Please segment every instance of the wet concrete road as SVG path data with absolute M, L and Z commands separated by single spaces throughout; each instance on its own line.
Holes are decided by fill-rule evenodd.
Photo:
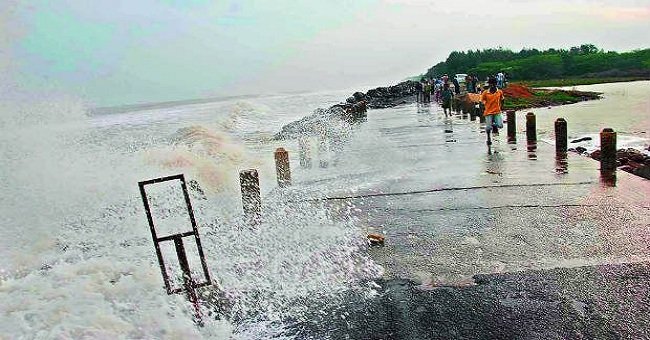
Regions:
M 650 263 L 612 265 L 532 271 L 504 274 L 480 275 L 475 276 L 477 285 L 463 288 L 443 287 L 425 290 L 408 280 L 380 281 L 379 295 L 371 300 L 353 296 L 335 309 L 330 309 L 306 316 L 306 320 L 295 325 L 294 330 L 298 338 L 371 339 L 646 339 L 650 337 L 650 300 L 647 282 L 650 278 Z
M 598 162 L 570 153 L 566 162 L 557 162 L 553 145 L 539 142 L 534 149 L 528 147 L 522 130 L 515 145 L 506 143 L 504 130 L 495 142 L 492 154 L 488 154 L 480 124 L 458 116 L 446 118 L 435 108 L 412 105 L 392 109 L 371 111 L 366 122 L 357 127 L 337 153 L 327 156 L 333 166 L 323 169 L 295 170 L 296 190 L 309 193 L 313 197 L 328 197 L 333 209 L 350 209 L 366 230 L 386 234 L 386 246 L 370 249 L 372 256 L 385 270 L 381 298 L 353 314 L 360 318 L 347 324 L 362 327 L 351 338 L 595 338 L 637 337 L 648 331 L 647 264 L 618 267 L 593 267 L 610 263 L 628 263 L 650 260 L 650 181 L 619 171 L 615 187 L 601 182 Z M 515 273 L 482 276 L 491 273 Z M 565 117 L 570 127 L 572 117 Z

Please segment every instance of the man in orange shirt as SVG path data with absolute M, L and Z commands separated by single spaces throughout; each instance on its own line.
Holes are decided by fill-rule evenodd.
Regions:
M 481 93 L 480 101 L 483 102 L 485 108 L 484 111 L 484 115 L 486 119 L 486 126 L 485 126 L 487 137 L 487 145 L 489 146 L 492 144 L 490 134 L 493 130 L 495 134 L 498 134 L 498 129 L 503 127 L 503 121 L 501 113 L 504 99 L 504 95 L 502 91 L 497 88 L 497 81 L 493 76 L 488 79 L 489 88 Z

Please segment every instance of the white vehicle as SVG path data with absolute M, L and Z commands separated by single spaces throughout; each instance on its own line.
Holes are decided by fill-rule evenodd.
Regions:
M 466 76 L 467 78 L 467 74 L 455 74 L 455 79 L 460 83 L 464 83 L 465 81 Z

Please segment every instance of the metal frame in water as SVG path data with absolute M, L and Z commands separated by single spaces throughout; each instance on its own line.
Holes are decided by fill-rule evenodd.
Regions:
M 184 289 L 187 294 L 190 301 L 196 309 L 197 313 L 197 317 L 200 321 L 200 315 L 198 307 L 198 297 L 195 290 L 197 288 L 212 285 L 211 281 L 201 244 L 197 226 L 193 211 L 184 176 L 183 174 L 142 181 L 138 183 L 146 214 L 149 224 L 165 287 L 168 294 L 183 293 L 183 288 L 179 288 L 173 289 L 164 262 L 160 246 L 160 242 L 173 241 L 181 270 L 183 274 L 183 280 Z M 147 185 L 176 180 L 180 181 L 192 228 L 193 230 L 162 237 L 157 236 L 150 205 L 145 188 Z M 182 238 L 194 236 L 202 266 L 204 278 L 203 282 L 194 282 L 192 278 Z

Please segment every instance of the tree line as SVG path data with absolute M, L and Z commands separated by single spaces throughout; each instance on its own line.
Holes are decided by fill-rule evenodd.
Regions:
M 567 49 L 557 49 L 551 48 L 546 50 L 526 49 L 516 52 L 501 47 L 481 50 L 455 51 L 450 53 L 446 60 L 435 65 L 426 72 L 425 77 L 438 77 L 444 74 L 452 75 L 458 73 L 477 74 L 481 79 L 499 72 L 506 72 L 510 79 L 530 80 L 551 79 L 570 77 L 589 77 L 650 76 L 650 49 L 636 50 L 629 52 L 604 51 L 591 44 L 585 44 Z

